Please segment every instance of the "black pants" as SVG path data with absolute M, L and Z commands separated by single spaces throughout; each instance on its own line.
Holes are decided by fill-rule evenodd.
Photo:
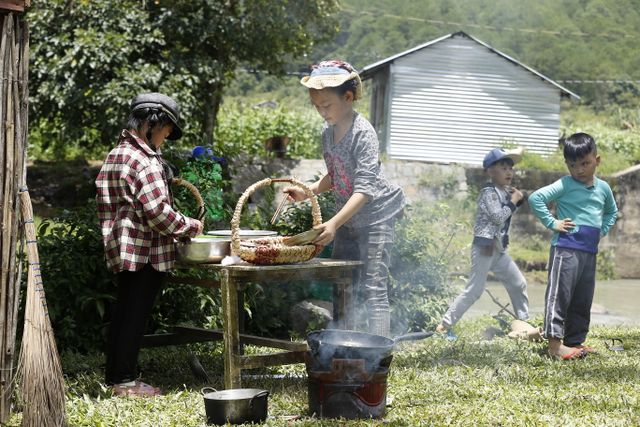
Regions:
M 136 272 L 126 271 L 117 274 L 117 300 L 113 307 L 107 345 L 105 380 L 108 385 L 131 381 L 138 377 L 137 366 L 137 361 L 143 335 L 157 295 L 164 284 L 166 277 L 166 273 L 157 271 L 148 263 L 144 268 Z
M 571 249 L 552 247 L 550 253 L 548 284 L 545 297 L 544 337 L 563 339 L 564 345 L 571 346 L 583 344 L 588 334 L 590 323 L 590 314 L 595 288 L 596 262 L 596 254 Z

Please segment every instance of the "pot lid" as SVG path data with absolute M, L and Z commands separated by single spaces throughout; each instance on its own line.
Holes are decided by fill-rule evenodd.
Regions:
M 229 401 L 234 400 L 247 399 L 251 399 L 255 397 L 260 394 L 266 393 L 268 396 L 268 391 L 261 389 L 242 388 L 240 389 L 235 389 L 221 390 L 213 392 L 208 392 L 203 395 L 205 399 L 222 400 Z
M 266 237 L 271 236 L 275 236 L 278 234 L 276 231 L 266 230 L 239 230 L 239 234 L 241 238 Z M 231 237 L 231 230 L 213 230 L 211 231 L 207 231 L 206 234 L 211 236 L 226 237 Z

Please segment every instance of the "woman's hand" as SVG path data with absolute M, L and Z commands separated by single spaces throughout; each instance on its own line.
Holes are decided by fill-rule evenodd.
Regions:
M 306 199 L 307 197 L 306 193 L 301 189 L 297 187 L 285 187 L 282 191 L 295 201 L 301 201 Z
M 312 243 L 323 246 L 327 245 L 334 240 L 337 230 L 337 228 L 332 221 L 328 221 L 324 223 L 314 227 L 314 229 L 322 230 L 321 234 L 315 239 Z
M 572 230 L 576 225 L 570 218 L 564 218 L 566 219 L 559 220 L 555 220 L 553 227 L 553 230 L 559 232 L 568 232 Z

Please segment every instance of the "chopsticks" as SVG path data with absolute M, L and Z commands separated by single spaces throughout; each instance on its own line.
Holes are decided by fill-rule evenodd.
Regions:
M 271 219 L 270 223 L 273 224 L 275 223 L 277 218 L 281 212 L 289 197 L 289 196 L 285 194 L 284 196 L 277 207 Z

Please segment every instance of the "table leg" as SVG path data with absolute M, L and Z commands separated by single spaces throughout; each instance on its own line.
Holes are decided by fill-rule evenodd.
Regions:
M 222 269 L 220 273 L 221 277 L 221 288 L 224 325 L 223 324 L 224 347 L 224 384 L 226 389 L 237 388 L 241 388 L 241 370 L 238 358 L 240 353 L 240 341 L 238 325 L 238 303 L 237 286 L 234 280 L 230 280 L 228 269 Z
M 353 302 L 353 278 L 349 273 L 348 277 L 341 278 L 335 280 L 333 290 L 333 308 L 335 327 L 341 329 L 354 330 L 355 324 Z

